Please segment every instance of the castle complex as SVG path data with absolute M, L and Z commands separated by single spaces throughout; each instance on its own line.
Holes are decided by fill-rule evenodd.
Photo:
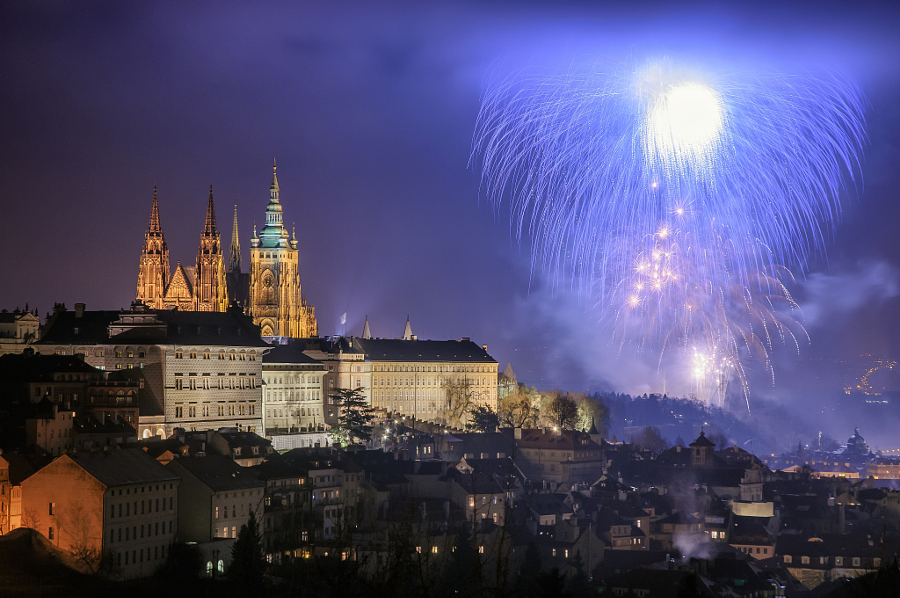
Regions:
M 249 273 L 242 273 L 236 207 L 234 218 L 228 271 L 226 272 L 224 254 L 216 222 L 212 188 L 209 196 L 205 224 L 194 266 L 183 266 L 179 260 L 174 272 L 170 271 L 169 254 L 161 226 L 156 187 L 154 191 L 149 228 L 146 234 L 140 262 L 136 298 L 152 309 L 178 309 L 184 311 L 224 312 L 233 303 L 238 303 L 260 328 L 262 335 L 300 338 L 318 335 L 315 308 L 307 304 L 301 291 L 297 235 L 289 235 L 283 224 L 283 212 L 279 197 L 279 186 L 274 169 L 269 201 L 266 211 L 266 224 L 258 235 L 255 228 L 251 242 L 251 267 Z

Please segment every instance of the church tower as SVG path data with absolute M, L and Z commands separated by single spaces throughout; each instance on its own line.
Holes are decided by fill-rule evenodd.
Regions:
M 225 277 L 226 273 L 220 237 L 216 224 L 212 187 L 210 185 L 210 191 L 205 224 L 201 237 L 196 263 L 194 289 L 195 311 L 212 311 L 225 312 L 228 307 L 228 297 Z
M 249 310 L 255 324 L 260 325 L 262 336 L 278 336 L 299 338 L 317 335 L 318 331 L 313 307 L 306 304 L 301 292 L 299 269 L 298 243 L 295 234 L 291 238 L 283 224 L 283 210 L 280 201 L 276 167 L 273 166 L 273 178 L 270 187 L 270 197 L 266 212 L 265 225 L 258 235 L 255 226 L 251 243 Z
M 168 250 L 160 224 L 156 186 L 154 186 L 152 205 L 149 227 L 145 235 L 145 240 L 141 256 L 137 287 L 136 300 L 141 301 L 153 309 L 164 309 L 163 296 L 170 280 L 170 268 Z
M 240 273 L 241 269 L 241 252 L 238 231 L 238 221 L 237 206 L 235 205 L 230 251 L 230 259 L 229 272 Z

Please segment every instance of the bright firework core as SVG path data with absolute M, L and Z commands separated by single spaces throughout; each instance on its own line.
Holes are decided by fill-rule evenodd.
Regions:
M 668 165 L 677 164 L 701 167 L 710 162 L 710 155 L 720 140 L 724 127 L 724 116 L 722 99 L 714 90 L 705 85 L 694 83 L 684 83 L 670 86 L 658 96 L 650 109 L 647 121 L 645 149 L 655 161 Z

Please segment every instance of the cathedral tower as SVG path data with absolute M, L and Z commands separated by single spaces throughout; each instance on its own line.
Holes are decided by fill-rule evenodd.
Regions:
M 194 298 L 195 302 L 194 311 L 212 311 L 225 312 L 228 307 L 228 297 L 225 277 L 226 273 L 220 237 L 216 224 L 212 187 L 210 185 L 210 191 L 205 224 L 201 237 L 196 263 L 194 286 Z
M 149 227 L 145 235 L 145 240 L 141 256 L 137 288 L 136 299 L 143 302 L 152 309 L 164 309 L 163 296 L 170 280 L 170 268 L 168 250 L 160 224 L 156 186 L 154 186 L 152 205 Z
M 298 243 L 295 234 L 292 239 L 283 225 L 283 210 L 280 201 L 276 168 L 273 166 L 273 178 L 270 187 L 270 197 L 266 212 L 266 224 L 258 235 L 255 226 L 251 244 L 249 310 L 255 324 L 260 325 L 262 336 L 279 336 L 300 338 L 316 335 L 318 331 L 313 307 L 306 304 L 301 292 L 299 269 Z

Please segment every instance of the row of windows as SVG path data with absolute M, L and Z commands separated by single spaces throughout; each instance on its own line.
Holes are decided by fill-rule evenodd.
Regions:
M 389 366 L 374 365 L 374 371 L 383 372 L 468 372 L 491 372 L 494 371 L 487 366 L 402 366 L 393 365 Z M 361 371 L 361 366 L 356 366 L 356 372 Z
M 321 415 L 321 411 L 320 408 L 311 408 L 287 409 L 266 409 L 266 418 L 277 417 L 281 417 L 312 416 Z
M 162 512 L 174 509 L 174 498 L 170 496 L 168 499 L 168 508 L 166 497 L 160 498 L 121 503 L 109 506 L 109 517 L 111 518 L 135 515 L 139 514 L 138 509 L 141 514 L 157 512 Z M 52 513 L 54 503 L 51 503 L 50 508 L 52 516 Z
M 256 378 L 241 376 L 220 374 L 216 379 L 215 386 L 217 390 L 232 389 L 256 389 Z M 175 373 L 175 390 L 198 390 L 198 381 L 197 376 L 188 376 L 187 389 L 185 387 L 183 375 Z M 200 387 L 204 390 L 210 390 L 213 385 L 210 374 L 204 374 L 200 379 Z
M 268 400 L 285 400 L 292 401 L 296 400 L 307 401 L 316 401 L 321 400 L 321 391 L 317 390 L 304 390 L 292 391 L 268 391 L 266 394 Z
M 237 352 L 233 350 L 227 352 L 224 350 L 219 350 L 216 357 L 220 360 L 235 360 L 246 361 L 244 360 L 256 361 L 256 352 L 252 351 L 248 353 L 244 351 Z M 184 349 L 175 349 L 175 359 L 184 359 Z M 187 355 L 191 359 L 198 359 L 198 352 L 195 350 L 190 350 Z M 211 359 L 211 353 L 208 349 L 203 351 L 202 358 L 206 360 Z M 120 356 L 117 351 L 117 357 L 122 357 Z M 139 356 L 143 357 L 143 353 Z
M 172 534 L 174 529 L 173 520 L 169 521 L 155 522 L 156 523 L 137 526 L 113 528 L 109 529 L 109 543 L 126 542 L 132 540 L 136 540 L 145 538 L 145 527 L 147 537 L 155 537 L 166 533 L 166 523 L 168 523 L 168 533 Z
M 314 384 L 321 384 L 322 376 L 318 375 L 300 375 L 302 376 L 272 377 L 264 377 L 264 382 L 267 384 L 307 384 L 305 383 Z
M 188 405 L 186 411 L 184 405 L 175 405 L 175 418 L 182 418 L 210 417 L 212 412 L 216 416 L 222 417 L 226 416 L 249 415 L 255 415 L 255 403 L 242 403 L 230 403 L 226 404 L 222 403 L 212 406 L 207 404 L 201 405 Z
M 834 559 L 834 566 L 839 567 L 845 566 L 845 558 L 841 556 L 837 556 L 832 558 Z M 852 557 L 852 560 L 848 559 L 852 563 L 851 567 L 861 567 L 861 557 Z M 822 556 L 818 558 L 818 564 L 823 565 L 828 565 L 830 557 L 826 556 Z M 811 557 L 807 556 L 800 556 L 800 564 L 808 565 L 811 561 Z M 785 564 L 792 564 L 794 559 L 793 559 L 792 555 L 784 555 L 783 559 Z M 881 558 L 873 558 L 873 564 L 874 568 L 879 568 L 881 564 Z M 759 549 L 757 547 L 757 554 Z
M 377 377 L 373 380 L 375 385 L 413 386 L 444 385 L 446 380 L 442 377 L 438 378 L 405 378 Z M 475 378 L 468 381 L 473 385 L 488 385 L 488 378 Z
M 229 516 L 229 509 L 227 505 L 223 506 L 215 506 L 215 518 L 218 519 L 227 519 Z M 231 507 L 231 517 L 233 518 L 238 517 L 238 511 L 237 506 L 233 504 Z M 240 504 L 240 515 L 242 518 L 245 514 L 245 504 Z
M 121 566 L 125 565 L 143 563 L 145 559 L 145 549 L 146 551 L 146 561 L 154 561 L 166 559 L 166 545 L 159 545 L 157 546 L 133 550 L 131 552 L 127 551 L 117 553 L 117 566 Z M 123 553 L 124 555 L 124 564 L 123 561 Z

